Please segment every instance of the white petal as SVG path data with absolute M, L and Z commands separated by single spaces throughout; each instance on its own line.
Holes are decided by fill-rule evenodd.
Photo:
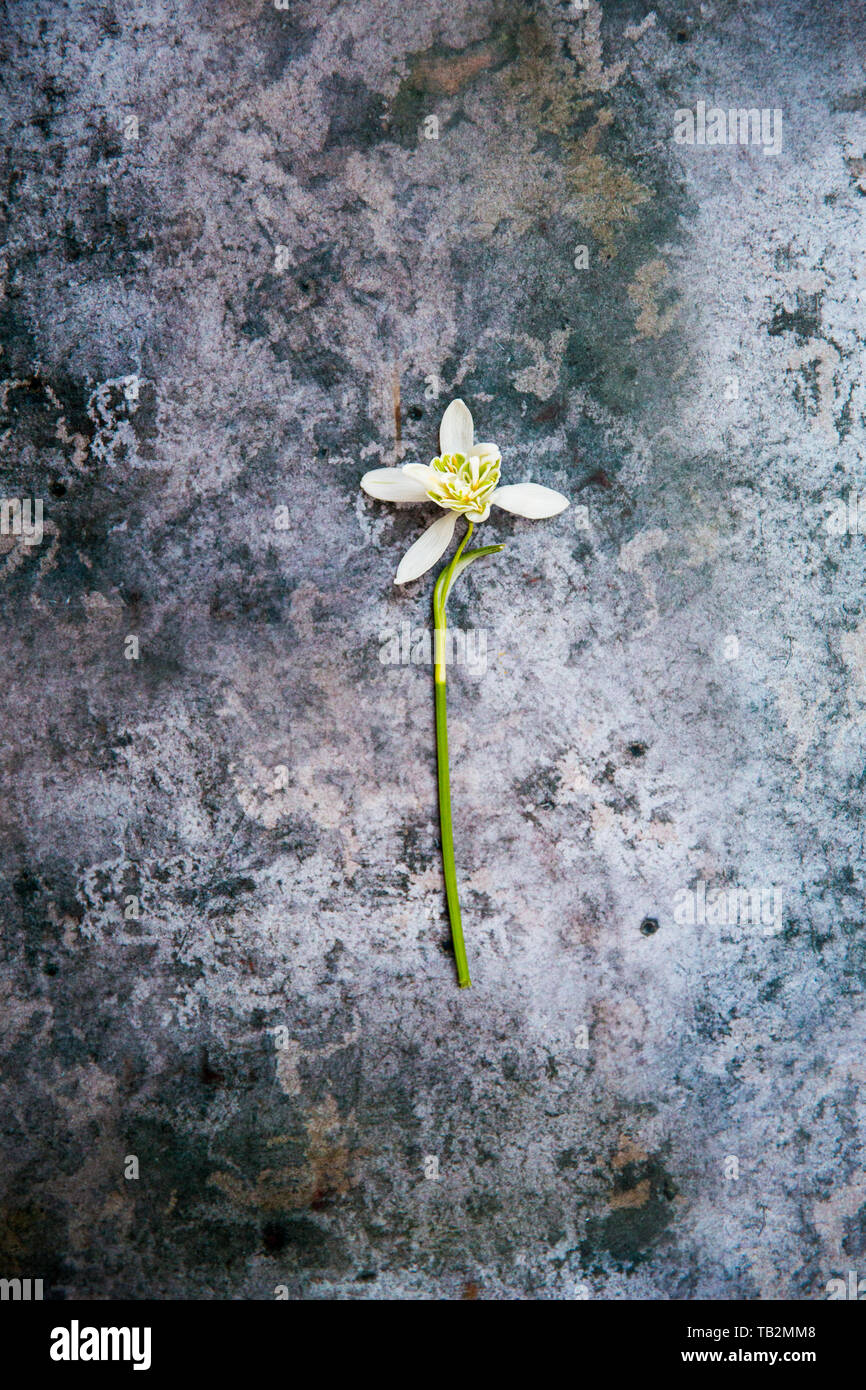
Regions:
M 425 488 L 429 487 L 430 483 L 437 476 L 436 471 L 428 465 L 424 465 L 417 463 L 411 463 L 403 466 L 402 470 L 407 476 L 421 484 Z
M 513 514 L 532 519 L 540 519 L 557 515 L 569 506 L 569 500 L 559 492 L 538 484 L 528 483 L 497 488 L 490 496 L 490 502 Z
M 497 445 L 493 443 L 473 443 L 471 452 L 473 456 L 477 456 L 480 458 L 484 458 L 488 456 L 500 456 L 500 452 Z
M 474 433 L 473 419 L 469 410 L 461 398 L 452 401 L 445 411 L 440 426 L 440 451 L 442 455 L 461 453 L 468 456 L 472 449 Z
M 395 502 L 418 502 L 427 500 L 425 490 L 418 481 L 408 476 L 399 468 L 380 468 L 367 472 L 361 480 L 361 488 L 369 495 L 379 500 Z
M 435 564 L 447 548 L 452 538 L 458 515 L 454 512 L 448 512 L 430 526 L 419 539 L 411 547 L 401 561 L 395 579 L 395 584 L 405 584 L 419 577 Z

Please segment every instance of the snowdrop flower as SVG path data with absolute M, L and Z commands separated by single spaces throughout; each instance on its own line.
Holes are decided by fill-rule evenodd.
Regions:
M 499 486 L 501 455 L 495 443 L 475 443 L 472 415 L 462 399 L 456 399 L 445 409 L 440 428 L 440 453 L 428 467 L 414 462 L 399 468 L 378 468 L 364 474 L 360 486 L 370 496 L 380 500 L 416 503 L 435 502 L 444 512 L 411 547 L 401 561 L 394 582 L 402 585 L 420 577 L 444 554 L 451 541 L 459 514 L 471 523 L 486 521 L 492 504 L 518 516 L 534 519 L 556 516 L 569 505 L 568 499 L 556 491 L 535 483 Z
M 443 871 L 458 983 L 462 989 L 471 984 L 459 902 L 451 806 L 446 697 L 447 599 L 456 579 L 470 564 L 504 550 L 500 543 L 465 550 L 476 523 L 487 519 L 493 504 L 522 517 L 540 518 L 558 515 L 569 503 L 561 493 L 535 483 L 499 487 L 501 456 L 495 443 L 475 443 L 472 416 L 462 400 L 456 399 L 446 408 L 440 427 L 440 454 L 427 466 L 416 464 L 373 470 L 364 475 L 360 485 L 371 497 L 398 502 L 433 502 L 444 512 L 411 547 L 398 566 L 395 583 L 404 584 L 427 572 L 447 550 L 460 514 L 466 519 L 466 530 L 456 551 L 439 575 L 433 592 L 434 646 L 433 670 L 439 802 Z

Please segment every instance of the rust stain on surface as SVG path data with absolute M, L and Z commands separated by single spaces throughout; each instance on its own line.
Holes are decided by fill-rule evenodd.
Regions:
M 628 289 L 629 297 L 639 310 L 636 322 L 637 334 L 643 338 L 658 338 L 669 330 L 678 312 L 677 304 L 660 310 L 657 300 L 669 276 L 668 267 L 662 259 L 654 259 L 647 262 L 638 269 Z
M 635 1187 L 627 1190 L 612 1193 L 609 1200 L 611 1210 L 637 1208 L 644 1206 L 649 1200 L 651 1193 L 651 1184 L 648 1178 L 638 1183 Z
M 566 181 L 575 194 L 578 214 L 603 247 L 609 259 L 616 255 L 616 234 L 621 226 L 636 221 L 638 207 L 652 198 L 650 191 L 597 151 L 602 134 L 612 120 L 611 110 L 604 108 L 598 112 L 596 122 L 577 142 L 566 166 Z
M 504 56 L 501 46 L 494 43 L 484 43 L 447 57 L 423 59 L 418 62 L 413 73 L 414 85 L 420 89 L 434 94 L 454 96 L 478 74 L 501 63 Z
M 303 1167 L 264 1168 L 252 1185 L 234 1174 L 223 1171 L 213 1173 L 208 1180 L 209 1185 L 216 1187 L 238 1205 L 266 1212 L 318 1209 L 348 1192 L 352 1184 L 350 1173 L 351 1155 L 347 1142 L 341 1135 L 342 1123 L 333 1097 L 329 1097 L 324 1103 L 314 1109 L 306 1123 L 308 1139 L 306 1163 Z

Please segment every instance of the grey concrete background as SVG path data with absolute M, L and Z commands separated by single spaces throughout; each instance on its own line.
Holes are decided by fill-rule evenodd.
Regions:
M 865 654 L 863 535 L 834 535 L 824 521 L 837 500 L 863 492 L 866 136 L 865 6 L 783 0 L 589 4 L 393 0 L 102 4 L 23 1 L 3 7 L 2 495 L 45 499 L 43 543 L 3 537 L 1 1276 L 44 1277 L 55 1296 L 376 1298 L 815 1298 L 866 1260 L 863 853 Z M 492 516 L 482 533 L 508 549 L 466 574 L 451 603 L 452 622 L 488 634 L 485 674 L 454 668 L 450 691 L 457 856 L 474 989 L 455 988 L 438 855 L 431 671 L 379 662 L 383 631 L 427 624 L 432 575 L 400 592 L 392 573 L 429 514 L 366 500 L 357 488 L 365 469 L 433 455 L 442 407 L 459 393 L 503 454 L 503 481 L 537 480 L 568 493 L 573 508 L 547 523 Z M 674 113 L 699 102 L 783 110 L 783 150 L 675 145 Z M 677 922 L 677 894 L 697 886 L 777 888 L 782 930 Z

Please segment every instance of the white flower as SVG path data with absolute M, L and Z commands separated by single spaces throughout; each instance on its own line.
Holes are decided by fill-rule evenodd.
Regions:
M 501 456 L 495 443 L 475 443 L 472 415 L 463 401 L 457 398 L 445 409 L 440 428 L 440 454 L 428 465 L 408 464 L 401 468 L 377 468 L 365 474 L 360 486 L 369 495 L 380 500 L 418 503 L 433 500 L 444 512 L 411 547 L 399 565 L 394 583 L 404 584 L 419 577 L 435 564 L 449 546 L 459 513 L 474 523 L 488 519 L 491 503 L 521 517 L 539 519 L 557 515 L 569 505 L 568 499 L 555 490 L 531 483 L 499 487 Z

